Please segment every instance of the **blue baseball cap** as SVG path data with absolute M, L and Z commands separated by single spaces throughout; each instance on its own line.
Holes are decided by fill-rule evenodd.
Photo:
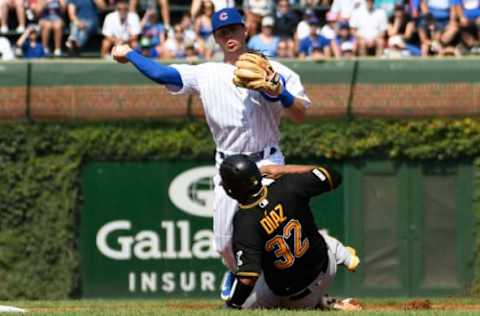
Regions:
M 224 9 L 217 11 L 213 14 L 211 19 L 213 31 L 214 32 L 219 29 L 226 26 L 235 24 L 239 24 L 244 25 L 244 20 L 237 9 L 233 8 L 224 8 Z

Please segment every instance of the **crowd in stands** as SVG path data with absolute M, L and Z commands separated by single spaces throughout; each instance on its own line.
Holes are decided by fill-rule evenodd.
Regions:
M 221 52 L 213 37 L 210 19 L 214 11 L 227 7 L 237 7 L 243 11 L 248 38 L 248 47 L 271 57 L 309 59 L 309 60 L 350 58 L 360 56 L 374 56 L 386 58 L 398 58 L 414 56 L 460 56 L 480 53 L 480 0 L 241 0 L 195 0 L 185 3 L 163 0 L 0 0 L 0 54 L 2 59 L 82 56 L 85 46 L 95 36 L 100 37 L 98 51 L 100 56 L 108 59 L 113 45 L 126 42 L 146 56 L 159 59 L 174 59 L 199 60 L 222 59 Z M 169 10 L 173 6 L 183 6 L 183 12 Z

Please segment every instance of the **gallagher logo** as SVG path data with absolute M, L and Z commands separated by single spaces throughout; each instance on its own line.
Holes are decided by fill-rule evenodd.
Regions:
M 191 215 L 203 217 L 213 217 L 213 207 L 214 189 L 213 178 L 217 172 L 216 168 L 212 166 L 207 166 L 190 169 L 178 175 L 170 184 L 168 192 L 171 202 L 179 209 Z

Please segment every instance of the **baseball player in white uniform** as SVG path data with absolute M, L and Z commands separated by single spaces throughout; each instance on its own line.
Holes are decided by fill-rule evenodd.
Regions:
M 114 46 L 112 53 L 115 60 L 121 63 L 131 62 L 138 70 L 151 79 L 166 86 L 173 94 L 195 93 L 201 97 L 207 122 L 216 146 L 216 166 L 219 167 L 224 158 L 230 155 L 242 153 L 250 156 L 259 167 L 270 164 L 284 164 L 284 157 L 279 146 L 280 133 L 279 126 L 281 118 L 285 115 L 295 122 L 302 122 L 310 103 L 298 75 L 287 67 L 275 61 L 271 61 L 274 71 L 279 74 L 282 80 L 281 94 L 274 96 L 257 91 L 239 87 L 232 82 L 236 68 L 235 64 L 241 55 L 247 52 L 246 43 L 247 34 L 242 17 L 235 8 L 226 8 L 214 13 L 212 17 L 212 24 L 215 40 L 223 50 L 224 62 L 209 62 L 197 65 L 175 64 L 169 66 L 161 65 L 140 55 L 127 45 Z M 231 271 L 235 271 L 236 265 L 231 246 L 233 216 L 237 210 L 238 204 L 226 194 L 220 183 L 220 178 L 218 174 L 214 178 L 215 188 L 213 226 L 217 251 L 222 255 L 224 263 Z

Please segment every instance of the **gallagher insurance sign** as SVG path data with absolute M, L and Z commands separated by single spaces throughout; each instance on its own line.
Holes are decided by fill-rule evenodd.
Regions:
M 199 296 L 218 295 L 220 286 L 226 270 L 214 248 L 212 224 L 213 178 L 216 168 L 191 161 L 162 161 L 160 162 L 148 162 L 122 163 L 118 162 L 92 163 L 86 166 L 82 173 L 82 184 L 84 201 L 81 217 L 80 239 L 81 277 L 83 297 L 132 297 Z

